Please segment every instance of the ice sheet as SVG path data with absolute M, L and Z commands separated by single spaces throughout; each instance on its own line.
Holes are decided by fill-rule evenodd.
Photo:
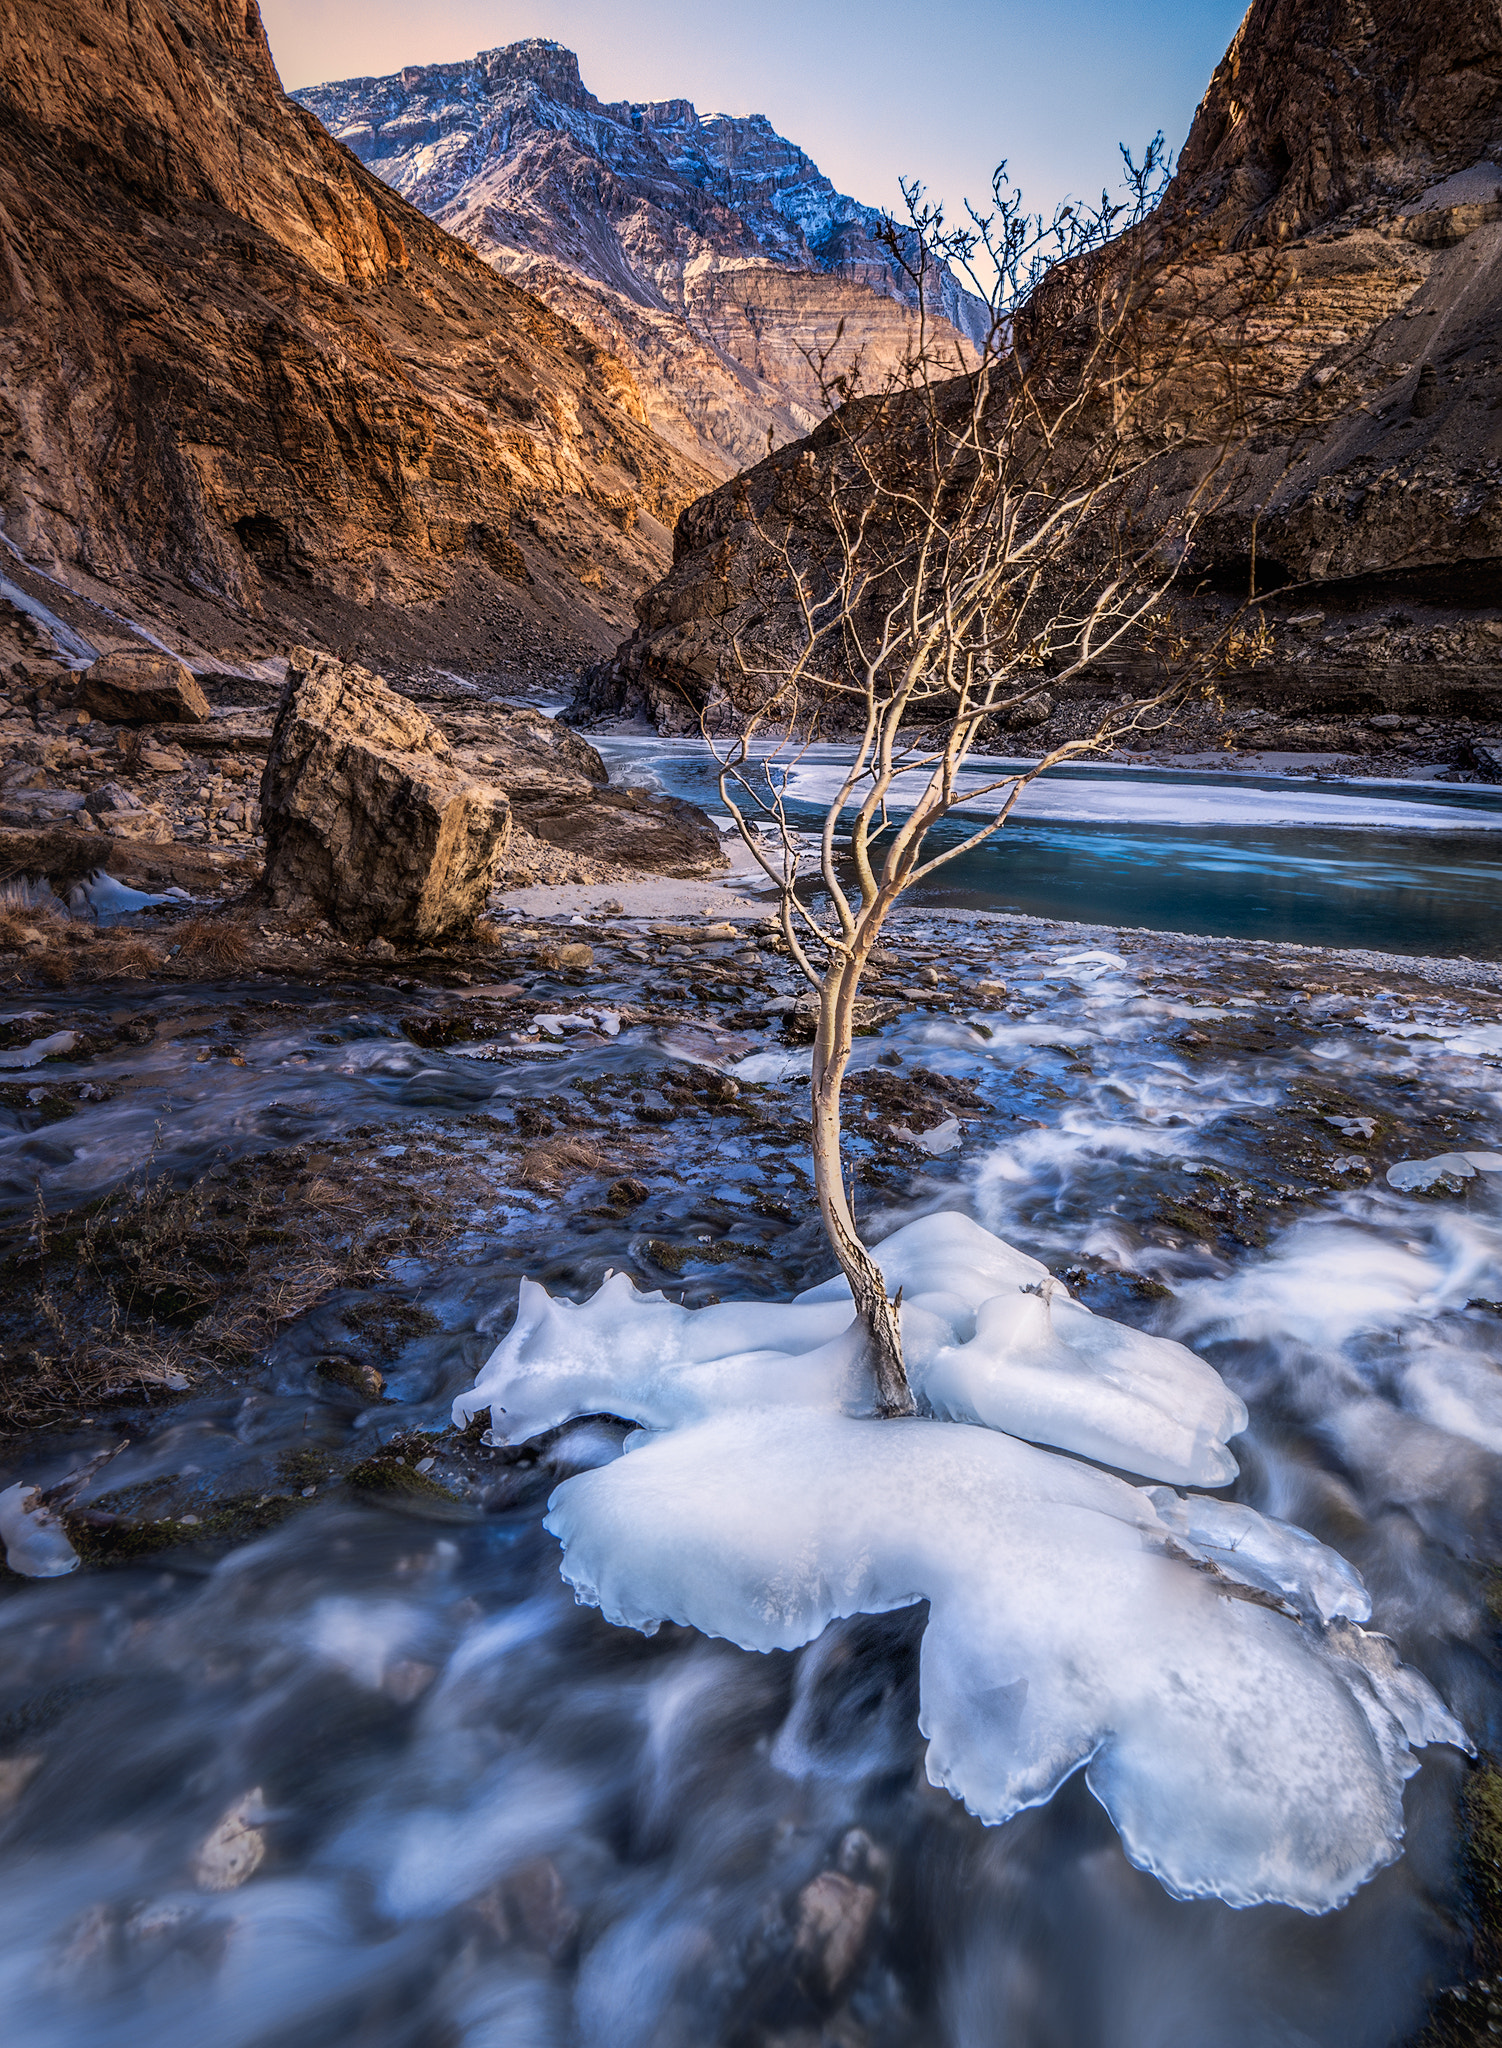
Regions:
M 875 1247 L 890 1294 L 902 1293 L 904 1351 L 915 1394 L 941 1417 L 984 1424 L 1158 1480 L 1223 1485 L 1238 1470 L 1225 1440 L 1246 1426 L 1246 1409 L 1209 1367 L 1182 1346 L 1091 1314 L 1037 1263 L 960 1214 L 945 1211 L 908 1224 Z M 869 1406 L 869 1388 L 843 1276 L 805 1292 L 792 1303 L 732 1302 L 690 1312 L 615 1275 L 582 1306 L 552 1299 L 534 1282 L 522 1282 L 515 1325 L 453 1408 L 459 1427 L 489 1406 L 493 1440 L 523 1441 L 585 1414 L 611 1413 L 659 1430 L 740 1406 L 783 1400 L 857 1411 Z
M 614 1622 L 650 1631 L 668 1619 L 761 1651 L 807 1644 L 834 1619 L 930 1602 L 919 1676 L 929 1775 L 990 1823 L 1044 1801 L 1081 1766 L 1134 1859 L 1175 1893 L 1330 1910 L 1398 1851 L 1414 1744 L 1466 1739 L 1428 1684 L 1357 1627 L 1371 1607 L 1354 1569 L 1303 1531 L 1238 1504 L 1136 1486 L 1060 1450 L 1162 1481 L 1220 1485 L 1236 1471 L 1225 1441 L 1246 1425 L 1246 1410 L 1210 1367 L 1184 1347 L 1093 1315 L 1036 1262 L 963 1216 L 940 1212 L 906 1225 L 874 1248 L 889 1291 L 900 1289 L 905 1360 L 924 1414 L 902 1423 L 874 1419 L 862 1337 L 842 1278 L 783 1303 L 729 1302 L 691 1312 L 616 1275 L 578 1306 L 523 1282 L 515 1324 L 454 1410 L 459 1424 L 489 1408 L 492 1440 L 520 1441 L 596 1413 L 637 1421 L 624 1455 L 568 1479 L 553 1493 L 547 1525 L 564 1545 L 564 1577 Z
M 568 1480 L 553 1493 L 547 1525 L 565 1546 L 564 1576 L 613 1622 L 650 1631 L 666 1619 L 763 1651 L 806 1644 L 834 1618 L 930 1601 L 922 1653 L 920 1727 L 929 1740 L 927 1775 L 993 1825 L 1045 1800 L 1079 1767 L 1114 1821 L 1130 1858 L 1179 1896 L 1215 1895 L 1236 1906 L 1279 1900 L 1313 1913 L 1330 1910 L 1400 1851 L 1403 1783 L 1415 1767 L 1413 1742 L 1465 1740 L 1428 1685 L 1346 1621 L 1327 1631 L 1231 1589 L 1218 1572 L 1196 1569 L 1146 1493 L 1106 1474 L 990 1431 L 924 1419 L 875 1423 L 815 1409 L 744 1410 L 643 1440 L 615 1463 Z
M 1019 818 L 1069 822 L 1247 828 L 1332 828 L 1446 832 L 1502 829 L 1502 808 L 1466 808 L 1406 795 L 1377 795 L 1331 783 L 1275 785 L 1225 779 L 1216 783 L 1166 779 L 1128 773 L 1044 776 L 1023 793 L 1013 814 Z M 824 809 L 837 794 L 846 773 L 845 763 L 806 758 L 787 771 L 789 798 Z M 960 774 L 961 812 L 994 813 L 1007 792 L 964 798 L 1008 772 L 987 761 L 972 757 Z M 898 777 L 890 800 L 898 814 L 918 799 L 925 777 L 912 773 Z

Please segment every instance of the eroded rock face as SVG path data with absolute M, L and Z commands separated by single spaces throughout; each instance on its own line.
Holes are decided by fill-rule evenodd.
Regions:
M 0 518 L 28 559 L 111 602 L 177 648 L 263 654 L 315 637 L 384 667 L 390 654 L 478 674 L 515 670 L 519 650 L 549 641 L 607 646 L 629 620 L 632 597 L 667 563 L 667 527 L 711 479 L 652 434 L 628 369 L 418 213 L 282 94 L 254 0 L 0 0 Z
M 1190 628 L 1213 622 L 1253 590 L 1262 602 L 1267 644 L 1226 684 L 1227 699 L 1301 723 L 1315 713 L 1330 727 L 1320 746 L 1348 744 L 1352 726 L 1375 713 L 1502 722 L 1502 120 L 1502 17 L 1494 3 L 1446 0 L 1420 11 L 1391 0 L 1255 0 L 1198 111 L 1164 208 L 1196 218 L 1211 261 L 1230 275 L 1249 260 L 1276 267 L 1279 286 L 1257 372 L 1305 418 L 1299 438 L 1286 429 L 1251 434 L 1232 455 L 1220 504 L 1200 528 L 1182 606 Z M 815 501 L 832 443 L 816 432 L 687 509 L 677 525 L 673 570 L 639 602 L 636 634 L 585 679 L 571 717 L 642 711 L 664 731 L 689 730 L 737 697 L 731 635 L 774 665 L 791 624 L 757 523 Z M 1080 689 L 1110 699 L 1139 679 L 1131 657 L 1116 658 Z M 1056 699 L 1051 735 L 1087 729 L 1096 713 Z M 1152 482 L 1170 502 L 1184 485 L 1184 469 L 1167 453 Z
M 171 655 L 130 650 L 111 653 L 94 662 L 85 673 L 79 702 L 92 716 L 123 724 L 202 723 L 212 717 L 208 700 L 191 672 Z
M 630 365 L 651 425 L 668 442 L 723 477 L 761 458 L 768 446 L 806 433 L 826 409 L 810 357 L 838 347 L 831 372 L 861 357 L 868 382 L 895 368 L 915 338 L 913 282 L 881 240 L 882 215 L 837 191 L 808 156 L 760 115 L 701 117 L 689 101 L 602 104 L 584 87 L 573 52 L 535 38 L 483 53 L 465 63 L 407 67 L 397 75 L 321 85 L 296 94 L 339 139 L 407 198 Z M 934 276 L 931 311 L 959 339 L 985 332 L 986 309 L 945 269 Z
M 518 805 L 518 818 L 535 837 L 575 855 L 679 878 L 702 877 L 727 867 L 728 861 L 713 823 L 699 807 L 682 799 L 652 796 L 630 788 L 595 789 L 585 801 L 575 797 L 557 797 Z
M 263 888 L 271 906 L 315 910 L 349 938 L 414 941 L 455 934 L 472 927 L 487 899 L 509 838 L 510 806 L 503 791 L 469 777 L 454 761 L 448 743 L 427 716 L 369 673 L 304 649 L 295 649 L 260 791 L 267 850 Z
M 567 796 L 586 800 L 609 779 L 598 752 L 570 728 L 527 706 L 490 707 L 475 722 L 483 732 L 483 743 L 462 748 L 462 757 L 477 775 L 499 782 L 517 806 L 533 800 Z

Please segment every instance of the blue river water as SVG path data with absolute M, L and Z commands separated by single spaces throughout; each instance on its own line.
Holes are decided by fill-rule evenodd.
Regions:
M 934 874 L 915 899 L 935 906 L 1004 909 L 1053 918 L 1217 936 L 1479 959 L 1502 959 L 1502 790 L 1475 785 L 1360 781 L 1076 764 L 1056 772 L 1033 788 L 1003 831 Z M 699 742 L 611 738 L 603 749 L 614 777 L 660 788 L 720 812 L 714 765 Z M 811 830 L 838 783 L 843 750 L 828 746 L 809 750 L 786 770 L 789 815 L 797 827 Z M 972 834 L 986 806 L 978 796 L 975 811 L 958 816 L 931 836 L 930 853 Z M 970 775 L 977 788 L 1005 765 L 977 760 Z

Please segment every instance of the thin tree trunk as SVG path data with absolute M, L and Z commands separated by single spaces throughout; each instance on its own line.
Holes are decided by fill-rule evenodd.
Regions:
M 822 986 L 811 1074 L 811 1128 L 816 1193 L 828 1239 L 850 1284 L 858 1317 L 866 1330 L 869 1363 L 876 1391 L 878 1413 L 884 1416 L 911 1415 L 916 1411 L 904 1364 L 897 1302 L 889 1298 L 881 1272 L 861 1241 L 844 1186 L 841 1152 L 840 1092 L 852 1045 L 853 1009 L 863 958 L 851 955 L 833 962 Z

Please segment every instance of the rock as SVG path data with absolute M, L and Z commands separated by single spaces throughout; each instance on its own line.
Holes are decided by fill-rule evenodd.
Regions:
M 86 797 L 85 807 L 93 816 L 102 817 L 109 814 L 142 809 L 141 800 L 122 785 L 112 781 L 105 783 Z
M 122 724 L 203 723 L 212 717 L 208 700 L 190 671 L 173 657 L 151 650 L 121 650 L 98 659 L 84 673 L 81 704 L 95 717 Z
M 515 803 L 564 795 L 588 795 L 593 788 L 608 783 L 608 774 L 598 752 L 568 726 L 529 707 L 505 706 L 489 711 L 483 723 L 484 743 L 472 749 L 472 757 L 505 789 Z
M 588 799 L 554 799 L 518 807 L 518 817 L 537 838 L 578 856 L 683 878 L 708 875 L 729 865 L 716 828 L 705 812 L 694 804 L 672 797 L 653 797 L 629 788 L 595 789 Z
M 1454 758 L 1455 767 L 1471 778 L 1489 784 L 1502 783 L 1502 752 L 1475 741 L 1466 741 L 1461 744 Z
M 242 668 L 246 633 L 264 647 L 322 632 L 354 635 L 357 655 L 375 667 L 386 648 L 414 663 L 495 673 L 534 655 L 555 670 L 625 630 L 633 596 L 667 563 L 667 528 L 712 476 L 652 431 L 627 367 L 408 205 L 282 91 L 255 0 L 34 0 L 7 11 L 0 46 L 0 333 L 0 510 L 8 537 L 31 559 L 130 584 L 129 609 L 170 638 L 174 608 L 187 611 L 198 643 L 223 647 L 226 670 Z
M 470 778 L 456 766 L 444 737 L 424 714 L 370 673 L 304 649 L 293 649 L 262 784 L 261 807 L 267 846 L 263 890 L 274 908 L 317 909 L 344 935 L 355 939 L 426 940 L 472 928 L 486 902 L 509 838 L 511 809 L 503 791 Z
M 170 843 L 173 835 L 171 824 L 161 811 L 154 807 L 144 806 L 132 791 L 115 782 L 106 782 L 84 799 L 86 818 L 97 822 L 98 827 L 116 837 L 158 844 Z
M 163 813 L 153 807 L 138 807 L 131 809 L 98 813 L 97 820 L 99 826 L 116 837 L 155 844 L 169 844 L 174 836 L 172 824 Z
M 193 1862 L 193 1878 L 202 1889 L 218 1892 L 236 1889 L 251 1877 L 264 1859 L 267 1840 L 260 1822 L 264 1820 L 264 1794 L 259 1786 L 246 1793 L 232 1805 L 197 1850 Z
M 874 1887 L 856 1882 L 838 1870 L 824 1870 L 808 1883 L 798 1895 L 794 1943 L 795 1953 L 814 1976 L 825 1995 L 833 1995 L 851 1974 L 860 1954 L 879 1897 Z

